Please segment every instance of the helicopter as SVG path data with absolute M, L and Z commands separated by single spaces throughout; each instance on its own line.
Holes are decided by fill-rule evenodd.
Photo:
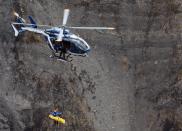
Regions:
M 116 28 L 110 27 L 80 27 L 66 26 L 68 18 L 70 11 L 69 9 L 64 9 L 62 25 L 60 26 L 40 25 L 36 23 L 32 16 L 28 16 L 30 23 L 26 23 L 25 21 L 18 13 L 14 12 L 15 18 L 16 16 L 15 22 L 12 22 L 11 25 L 14 31 L 16 38 L 21 33 L 28 31 L 40 34 L 44 36 L 47 42 L 49 47 L 52 51 L 52 55 L 49 57 L 53 58 L 57 58 L 57 60 L 66 61 L 64 62 L 72 61 L 68 59 L 73 57 L 71 57 L 71 55 L 80 56 L 88 56 L 88 52 L 92 49 L 91 48 L 87 42 L 82 38 L 70 32 L 70 29 L 80 29 L 99 30 L 112 30 Z M 43 26 L 46 29 L 42 29 Z

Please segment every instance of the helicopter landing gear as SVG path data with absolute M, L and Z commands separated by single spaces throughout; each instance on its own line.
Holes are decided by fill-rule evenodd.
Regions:
M 59 56 L 57 60 L 59 60 L 63 61 L 70 62 L 73 60 L 71 56 L 70 57 L 71 54 L 66 55 L 66 53 L 61 53 L 63 54 Z
M 67 54 L 64 52 L 58 52 L 60 53 L 56 52 L 57 53 L 53 52 L 52 51 L 52 55 L 50 55 L 50 58 L 55 58 L 60 61 L 67 62 L 71 62 L 72 60 L 71 54 Z
M 61 59 L 65 60 L 69 62 L 73 61 L 72 60 L 71 54 L 67 54 L 67 49 L 66 48 L 62 48 L 59 54 L 59 59 Z

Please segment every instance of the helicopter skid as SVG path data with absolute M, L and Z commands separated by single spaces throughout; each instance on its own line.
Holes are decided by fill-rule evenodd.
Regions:
M 69 55 L 65 56 L 65 58 L 64 58 L 56 53 L 53 53 L 50 57 L 50 58 L 54 58 L 59 61 L 66 62 L 71 62 L 72 61 L 71 57 L 72 58 L 70 55 L 72 54 L 67 54 Z
M 87 57 L 89 55 L 87 53 L 83 54 L 79 54 L 70 52 L 68 50 L 70 56 L 71 55 L 76 56 Z
M 61 57 L 57 58 L 58 61 L 67 62 L 71 62 L 72 60 L 73 59 L 67 60 L 69 59 L 59 58 Z
M 63 62 L 70 62 L 66 60 L 61 58 L 59 58 L 55 60 Z

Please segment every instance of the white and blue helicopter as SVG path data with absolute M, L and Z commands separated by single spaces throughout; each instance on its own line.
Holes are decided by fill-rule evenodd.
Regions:
M 51 57 L 54 57 L 62 61 L 71 61 L 67 59 L 69 59 L 71 55 L 86 56 L 88 56 L 87 55 L 91 48 L 90 47 L 86 41 L 78 36 L 70 32 L 69 29 L 82 29 L 101 30 L 105 29 L 109 30 L 113 30 L 115 28 L 109 27 L 72 27 L 66 26 L 66 25 L 70 10 L 69 9 L 65 9 L 64 11 L 63 18 L 62 26 L 60 27 L 55 27 L 47 25 L 37 25 L 36 23 L 30 15 L 29 17 L 30 23 L 26 23 L 24 19 L 20 17 L 18 13 L 14 12 L 14 14 L 16 17 L 16 22 L 12 22 L 11 25 L 15 33 L 15 37 L 16 37 L 21 33 L 27 31 L 34 32 L 40 34 L 42 34 L 46 39 L 51 50 L 52 50 L 52 54 Z M 48 29 L 41 29 L 41 27 L 45 27 Z

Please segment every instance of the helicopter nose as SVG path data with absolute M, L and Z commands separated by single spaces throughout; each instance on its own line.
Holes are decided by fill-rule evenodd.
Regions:
M 91 48 L 90 48 L 86 50 L 88 51 L 86 52 L 90 52 Z
M 91 48 L 90 47 L 85 50 L 86 53 L 90 52 Z

